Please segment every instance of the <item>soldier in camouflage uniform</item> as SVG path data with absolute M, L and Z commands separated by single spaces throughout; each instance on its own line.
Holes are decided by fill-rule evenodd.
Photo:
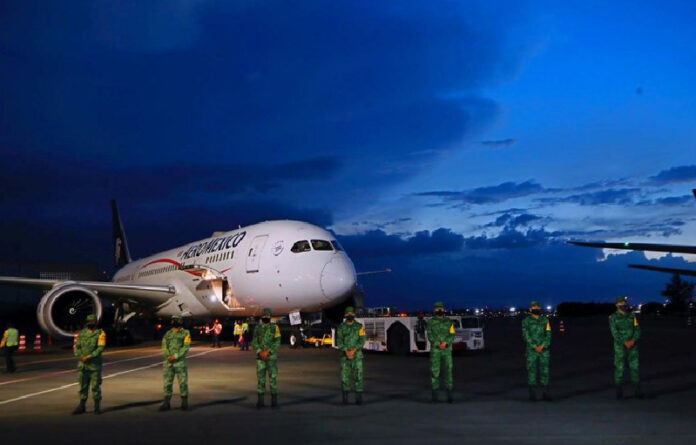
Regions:
M 529 400 L 536 401 L 535 388 L 539 382 L 543 389 L 543 400 L 548 401 L 552 400 L 548 389 L 549 381 L 549 372 L 551 333 L 551 329 L 549 319 L 545 316 L 541 314 L 541 309 L 538 302 L 534 301 L 530 303 L 530 315 L 522 321 L 522 327 L 523 338 L 526 345 L 526 363 L 528 376 L 529 396 Z M 537 365 L 538 367 L 539 381 L 537 381 Z
M 85 413 L 85 407 L 88 396 L 89 388 L 91 385 L 94 404 L 94 414 L 101 414 L 100 403 L 102 396 L 101 392 L 102 372 L 102 354 L 106 345 L 106 335 L 103 330 L 97 328 L 97 319 L 95 315 L 91 314 L 85 318 L 86 327 L 78 334 L 74 347 L 74 355 L 80 359 L 78 362 L 78 379 L 80 402 L 73 412 L 74 415 Z
M 444 305 L 441 301 L 434 304 L 434 317 L 427 321 L 426 332 L 427 338 L 430 343 L 430 358 L 431 374 L 432 402 L 438 402 L 438 392 L 440 385 L 441 364 L 444 363 L 443 376 L 447 393 L 447 402 L 452 404 L 453 400 L 452 391 L 453 385 L 452 370 L 453 366 L 452 359 L 452 344 L 454 339 L 455 333 L 454 323 L 451 319 L 444 317 Z
M 264 398 L 266 390 L 266 377 L 268 374 L 271 397 L 271 407 L 278 407 L 277 394 L 277 357 L 278 349 L 280 345 L 281 335 L 279 327 L 275 323 L 271 323 L 271 309 L 265 307 L 261 319 L 262 323 L 257 324 L 254 330 L 253 339 L 253 349 L 256 355 L 257 376 L 258 380 L 257 391 L 258 397 L 256 406 L 260 409 L 264 406 Z
M 175 375 L 179 383 L 180 393 L 182 399 L 181 406 L 182 410 L 188 410 L 188 378 L 187 371 L 186 356 L 190 348 L 191 339 L 190 332 L 182 327 L 183 321 L 181 316 L 176 315 L 171 318 L 172 327 L 164 336 L 162 340 L 162 353 L 165 359 L 163 363 L 164 379 L 164 399 L 162 404 L 158 410 L 165 411 L 172 409 L 170 403 L 172 395 L 172 389 Z
M 348 392 L 350 391 L 351 381 L 354 381 L 356 396 L 356 405 L 362 405 L 363 382 L 363 354 L 362 349 L 365 343 L 365 330 L 362 324 L 355 321 L 355 309 L 351 306 L 347 306 L 344 312 L 345 316 L 345 320 L 338 328 L 336 334 L 336 346 L 342 352 L 341 361 L 342 400 L 344 405 L 348 403 Z
M 641 335 L 640 327 L 631 307 L 627 305 L 627 298 L 623 296 L 617 298 L 616 303 L 617 311 L 609 317 L 610 330 L 614 341 L 614 362 L 615 368 L 614 379 L 616 387 L 616 399 L 623 399 L 623 388 L 624 366 L 627 359 L 630 372 L 631 381 L 635 386 L 635 396 L 642 399 L 643 395 L 640 387 L 638 341 Z

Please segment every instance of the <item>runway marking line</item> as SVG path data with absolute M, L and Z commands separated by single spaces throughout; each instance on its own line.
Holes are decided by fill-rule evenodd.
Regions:
M 130 348 L 113 351 L 107 351 L 102 354 L 104 356 L 108 356 L 121 353 L 127 352 L 142 351 L 152 349 L 156 350 L 161 348 L 158 346 L 147 346 L 149 347 Z M 77 358 L 73 356 L 66 356 L 66 357 L 41 360 L 31 362 L 21 363 L 22 366 L 28 366 L 37 364 L 50 363 L 64 361 L 73 360 Z
M 0 406 L 14 402 L 24 400 L 33 397 L 57 391 L 73 387 L 78 385 L 78 383 L 71 383 L 39 392 L 27 394 L 11 399 L 0 401 Z M 158 362 L 128 370 L 122 371 L 102 377 L 102 380 L 116 377 L 133 372 L 147 369 L 162 365 L 162 361 L 158 361 Z M 187 358 L 194 358 L 209 354 L 209 353 L 227 349 L 227 347 L 209 350 L 196 354 L 188 356 Z M 130 361 L 135 359 L 127 359 L 120 362 Z M 76 370 L 71 370 L 67 371 L 63 371 L 63 373 L 68 372 L 73 372 Z M 115 364 L 117 362 L 110 362 L 111 364 Z

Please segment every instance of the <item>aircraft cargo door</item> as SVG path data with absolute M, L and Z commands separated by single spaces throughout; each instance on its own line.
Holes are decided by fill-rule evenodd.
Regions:
M 246 261 L 246 269 L 247 273 L 254 273 L 259 271 L 260 261 L 262 252 L 268 238 L 268 235 L 262 235 L 254 238 L 249 249 Z

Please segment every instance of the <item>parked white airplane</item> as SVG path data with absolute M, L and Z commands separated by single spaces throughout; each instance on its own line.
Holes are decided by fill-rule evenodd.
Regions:
M 122 224 L 114 200 L 112 203 L 116 267 L 121 267 L 110 282 L 72 281 L 10 277 L 0 277 L 0 284 L 24 285 L 47 289 L 37 308 L 37 318 L 43 330 L 54 336 L 69 337 L 90 312 L 102 316 L 102 296 L 117 301 L 116 320 L 122 323 L 143 311 L 158 316 L 180 315 L 197 318 L 257 315 L 265 307 L 270 307 L 276 316 L 297 312 L 315 312 L 337 305 L 351 296 L 356 286 L 356 274 L 353 263 L 331 233 L 319 227 L 299 221 L 267 221 L 228 232 L 216 233 L 211 237 L 135 261 L 131 260 Z

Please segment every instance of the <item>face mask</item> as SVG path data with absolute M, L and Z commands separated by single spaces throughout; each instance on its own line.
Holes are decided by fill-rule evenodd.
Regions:
M 628 306 L 624 305 L 619 305 L 618 308 L 621 311 L 627 312 L 629 310 Z
M 345 317 L 347 321 L 353 321 L 355 319 L 355 315 L 348 315 Z
M 91 323 L 89 324 L 87 324 L 87 328 L 91 330 L 95 329 L 96 327 L 96 325 Z
M 180 327 L 182 326 L 182 322 L 177 320 L 176 321 L 172 321 L 172 326 L 176 327 Z
M 444 311 L 442 310 L 437 310 L 434 312 L 435 316 L 442 316 L 444 315 Z
M 532 308 L 530 312 L 534 315 L 540 315 L 541 313 L 541 309 L 537 308 L 533 309 Z
M 263 317 L 262 319 L 263 323 L 267 323 L 266 324 L 270 323 L 270 317 Z

